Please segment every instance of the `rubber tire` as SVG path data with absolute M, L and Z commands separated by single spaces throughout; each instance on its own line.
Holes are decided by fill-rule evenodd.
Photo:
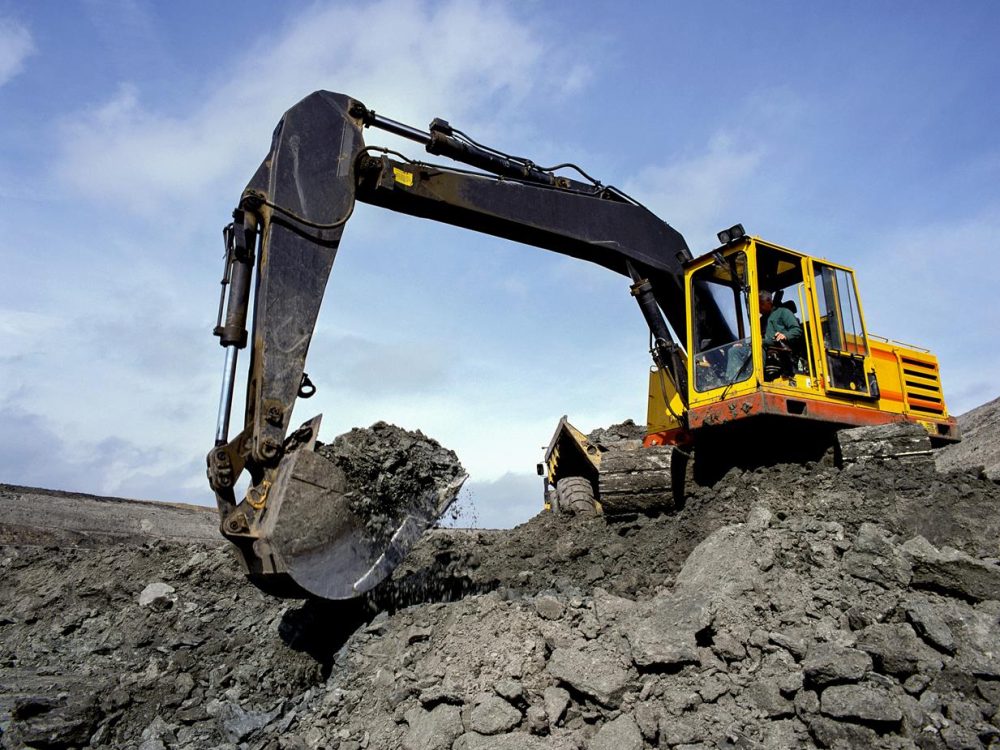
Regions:
M 558 496 L 558 506 L 560 511 L 575 515 L 595 515 L 597 511 L 594 488 L 591 482 L 584 477 L 575 476 L 564 478 L 558 481 L 556 489 Z

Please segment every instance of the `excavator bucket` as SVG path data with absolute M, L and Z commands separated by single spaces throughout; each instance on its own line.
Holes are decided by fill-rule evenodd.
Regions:
M 246 498 L 223 519 L 222 533 L 237 546 L 250 580 L 261 589 L 276 596 L 350 599 L 366 593 L 388 577 L 420 536 L 448 510 L 468 476 L 456 469 L 424 484 L 425 490 L 415 493 L 385 490 L 377 493 L 377 507 L 373 509 L 369 492 L 352 481 L 338 463 L 317 452 L 315 436 L 318 432 L 320 417 L 315 417 L 296 434 L 308 434 L 310 439 L 290 447 L 277 466 L 247 492 Z M 406 471 L 397 466 L 388 471 Z
M 426 529 L 435 523 L 454 501 L 467 476 L 463 474 L 439 482 L 423 495 L 394 498 L 390 508 L 381 503 L 377 515 L 360 507 L 359 493 L 337 463 L 316 452 L 314 438 L 286 454 L 259 496 L 261 508 L 256 509 L 248 531 L 249 544 L 241 545 L 251 580 L 266 591 L 287 596 L 310 596 L 336 600 L 350 599 L 363 594 L 387 578 Z
M 267 512 L 261 517 L 254 549 L 259 558 L 267 558 L 276 571 L 281 571 L 300 589 L 313 596 L 329 599 L 349 599 L 365 593 L 384 580 L 400 562 L 422 533 L 442 515 L 457 495 L 464 481 L 462 477 L 423 497 L 414 497 L 408 506 L 401 507 L 389 533 L 382 535 L 372 529 L 369 517 L 361 515 L 353 508 L 343 472 L 332 462 L 312 451 L 300 450 L 283 463 L 269 492 Z

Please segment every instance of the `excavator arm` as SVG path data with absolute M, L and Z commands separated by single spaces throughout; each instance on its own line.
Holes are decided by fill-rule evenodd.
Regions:
M 673 339 L 686 333 L 682 265 L 692 257 L 681 234 L 629 197 L 578 172 L 586 181 L 571 179 L 482 145 L 438 119 L 427 133 L 381 116 L 348 96 L 319 90 L 289 109 L 275 130 L 270 151 L 247 186 L 225 232 L 227 259 L 217 333 L 226 354 L 215 446 L 208 456 L 208 475 L 219 505 L 222 534 L 236 545 L 254 582 L 277 593 L 309 594 L 336 599 L 355 597 L 384 579 L 426 527 L 434 522 L 456 495 L 461 482 L 400 511 L 397 532 L 389 542 L 366 538 L 363 523 L 347 507 L 343 476 L 313 451 L 319 425 L 318 416 L 289 435 L 291 411 L 297 398 L 311 395 L 312 385 L 304 374 L 306 357 L 326 285 L 345 226 L 357 201 L 517 241 L 599 264 L 632 280 L 631 288 L 651 332 L 653 358 L 684 394 L 684 342 Z M 363 128 L 379 128 L 424 144 L 429 153 L 444 156 L 484 171 L 429 164 L 365 145 Z M 228 433 L 239 351 L 250 345 L 244 430 L 231 440 Z M 251 484 L 244 498 L 236 498 L 236 479 L 248 470 Z M 718 310 L 701 311 L 713 325 L 727 326 Z

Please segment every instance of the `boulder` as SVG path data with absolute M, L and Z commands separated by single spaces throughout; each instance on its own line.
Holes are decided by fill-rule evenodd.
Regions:
M 603 725 L 587 745 L 587 750 L 643 750 L 643 737 L 635 720 L 628 714 L 623 714 L 614 720 Z
M 913 575 L 912 586 L 942 592 L 974 601 L 1000 600 L 1000 566 L 978 560 L 960 551 L 947 547 L 939 550 L 920 535 L 904 543 L 902 550 L 912 565 Z
M 940 655 L 923 642 L 908 623 L 875 623 L 861 631 L 857 643 L 857 648 L 863 650 L 872 657 L 876 671 L 895 676 L 904 680 L 909 676 L 919 671 L 935 671 L 941 668 Z
M 31 696 L 17 699 L 10 712 L 10 722 L 2 735 L 5 747 L 50 747 L 57 748 L 82 746 L 87 744 L 101 717 L 101 713 L 94 695 L 75 694 L 65 697 L 53 697 Z
M 521 712 L 499 696 L 490 696 L 474 707 L 471 712 L 468 727 L 472 731 L 485 735 L 492 735 L 508 731 L 518 725 L 522 718 Z
M 620 659 L 609 652 L 598 647 L 591 647 L 584 650 L 564 647 L 556 649 L 549 659 L 546 669 L 552 676 L 607 707 L 613 708 L 617 706 L 628 684 L 632 678 L 632 673 L 622 665 Z
M 860 684 L 830 686 L 820 696 L 822 714 L 832 718 L 878 724 L 898 724 L 902 718 L 902 712 L 894 696 L 886 690 L 873 685 Z
M 843 559 L 843 569 L 855 577 L 883 584 L 888 580 L 904 586 L 909 584 L 912 573 L 910 563 L 891 541 L 887 532 L 871 523 L 864 523 L 860 528 L 852 548 L 845 553 Z
M 641 668 L 661 667 L 676 667 L 686 664 L 699 662 L 697 634 L 712 623 L 712 615 L 708 600 L 699 593 L 693 594 L 682 592 L 658 598 L 638 606 L 623 629 L 630 646 L 635 664 Z
M 564 605 L 557 598 L 547 595 L 541 595 L 535 598 L 534 603 L 535 609 L 538 615 L 544 619 L 551 620 L 556 620 L 562 617 L 565 609 Z
M 829 643 L 820 643 L 811 648 L 802 664 L 804 675 L 809 682 L 820 687 L 838 683 L 858 682 L 871 670 L 873 665 L 871 656 L 866 652 Z
M 168 584 L 161 582 L 155 582 L 149 584 L 143 589 L 138 598 L 138 603 L 140 607 L 149 607 L 155 610 L 162 611 L 170 608 L 174 602 L 172 595 L 176 590 Z
M 406 712 L 405 718 L 409 728 L 402 741 L 402 750 L 448 750 L 459 736 L 463 733 L 463 727 L 460 710 L 457 706 L 442 704 L 429 711 L 416 707 Z
M 911 623 L 916 633 L 932 646 L 948 654 L 953 654 L 955 650 L 955 642 L 953 633 L 946 622 L 931 604 L 923 600 L 912 597 L 905 604 L 906 619 Z
M 562 717 L 568 707 L 570 700 L 570 695 L 565 689 L 557 687 L 549 687 L 544 690 L 543 694 L 545 711 L 550 725 L 554 727 Z
M 455 742 L 451 750 L 551 750 L 566 746 L 556 744 L 528 733 L 519 731 L 501 735 L 486 736 L 473 732 L 462 734 Z
M 777 681 L 765 678 L 756 681 L 747 687 L 744 696 L 749 699 L 749 703 L 758 709 L 771 719 L 785 718 L 794 715 L 794 703 L 782 695 Z

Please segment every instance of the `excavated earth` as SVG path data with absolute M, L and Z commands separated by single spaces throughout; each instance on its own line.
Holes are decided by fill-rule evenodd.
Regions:
M 644 750 L 650 748 L 1000 748 L 1000 485 L 988 478 L 984 462 L 957 457 L 944 473 L 931 464 L 781 465 L 728 473 L 712 487 L 693 487 L 679 512 L 614 520 L 542 514 L 508 531 L 434 530 L 370 599 L 345 605 L 270 599 L 245 583 L 230 550 L 197 532 L 184 543 L 161 532 L 165 522 L 139 524 L 148 537 L 26 532 L 24 522 L 0 535 L 0 723 L 3 747 L 296 750 L 323 748 Z M 44 492 L 0 485 L 3 518 L 29 501 L 39 517 L 48 517 Z M 1000 423 L 1000 401 L 976 416 L 992 436 Z M 79 497 L 107 514 L 108 501 Z M 174 508 L 195 526 L 191 509 Z

